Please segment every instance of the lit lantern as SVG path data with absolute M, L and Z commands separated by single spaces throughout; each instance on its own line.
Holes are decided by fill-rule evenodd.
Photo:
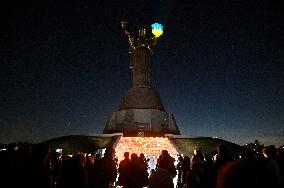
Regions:
M 155 37 L 160 37 L 163 33 L 163 26 L 162 25 L 158 23 L 155 23 L 151 25 L 152 29 L 152 33 L 153 33 Z

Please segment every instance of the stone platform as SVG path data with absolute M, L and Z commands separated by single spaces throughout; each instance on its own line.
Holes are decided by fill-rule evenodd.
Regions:
M 120 132 L 127 136 L 164 136 L 164 134 L 175 134 L 179 135 L 180 133 L 175 121 L 174 117 L 170 113 L 156 109 L 129 109 L 117 111 L 112 113 L 107 122 L 103 132 L 105 134 L 115 133 Z

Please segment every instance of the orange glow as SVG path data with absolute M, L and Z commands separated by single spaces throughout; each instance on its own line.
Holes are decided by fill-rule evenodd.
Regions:
M 129 152 L 130 154 L 135 153 L 139 156 L 141 152 L 142 153 L 148 158 L 152 156 L 155 160 L 156 161 L 159 156 L 160 155 L 162 150 L 168 150 L 168 153 L 174 158 L 179 154 L 171 143 L 168 138 L 162 137 L 121 137 L 118 142 L 117 146 L 115 147 L 116 155 L 117 159 L 118 157 L 118 162 L 119 162 L 124 159 L 124 152 Z

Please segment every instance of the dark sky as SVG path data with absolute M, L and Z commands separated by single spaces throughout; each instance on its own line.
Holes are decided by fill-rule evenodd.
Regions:
M 104 1 L 63 1 L 50 0 L 18 1 L 13 0 L 1 6 L 0 57 L 0 142 L 27 141 L 36 142 L 71 134 L 97 134 L 102 132 L 108 117 L 120 105 L 124 93 L 131 85 L 131 73 L 129 67 L 128 41 L 120 26 L 120 21 L 124 18 L 128 20 L 130 31 L 135 34 L 144 25 L 150 32 L 150 24 L 154 22 L 162 23 L 165 29 L 152 58 L 153 86 L 159 91 L 163 103 L 167 111 L 173 113 L 182 134 L 192 136 L 217 136 L 239 144 L 252 142 L 256 139 L 265 144 L 284 144 L 284 8 L 281 4 L 271 0 L 257 1 L 250 0 L 206 1 L 199 0 L 177 1 L 166 0 Z

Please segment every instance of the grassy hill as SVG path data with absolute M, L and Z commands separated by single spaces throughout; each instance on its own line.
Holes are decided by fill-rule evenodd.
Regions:
M 247 150 L 241 146 L 240 146 L 236 144 L 222 139 L 207 137 L 196 137 L 194 138 L 171 138 L 171 140 L 176 147 L 181 151 L 178 151 L 184 154 L 184 155 L 191 156 L 193 155 L 194 150 L 199 149 L 204 153 L 213 154 L 217 152 L 217 147 L 220 145 L 224 145 L 230 152 L 231 153 L 235 155 L 240 154 L 246 154 Z
M 92 136 L 76 135 L 72 135 L 70 136 L 65 136 L 56 138 L 42 142 L 44 144 L 48 145 L 51 149 L 53 151 L 57 149 L 62 149 L 62 152 L 65 153 L 82 152 L 87 153 L 91 153 L 99 149 L 105 148 L 105 147 L 113 145 L 116 140 L 117 136 L 108 137 L 106 136 Z

